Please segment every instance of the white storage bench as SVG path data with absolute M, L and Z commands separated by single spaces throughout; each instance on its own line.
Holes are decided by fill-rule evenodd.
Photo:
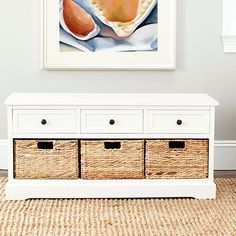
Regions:
M 64 94 L 14 93 L 8 97 L 5 102 L 8 110 L 9 170 L 8 182 L 6 189 L 6 199 L 17 200 L 31 198 L 138 198 L 161 197 L 190 197 L 203 199 L 216 197 L 216 187 L 213 179 L 215 108 L 218 102 L 206 94 Z

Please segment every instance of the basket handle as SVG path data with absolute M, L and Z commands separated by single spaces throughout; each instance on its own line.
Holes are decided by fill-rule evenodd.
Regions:
M 37 146 L 38 149 L 53 149 L 54 148 L 54 144 L 51 140 L 50 142 L 46 141 L 38 141 Z
M 169 149 L 184 149 L 185 147 L 185 141 L 169 141 Z
M 108 150 L 113 149 L 120 149 L 121 147 L 121 142 L 104 142 L 104 148 Z

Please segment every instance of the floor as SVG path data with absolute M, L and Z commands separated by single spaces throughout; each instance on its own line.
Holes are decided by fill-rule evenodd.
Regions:
M 215 171 L 215 177 L 220 178 L 236 178 L 236 170 L 231 170 L 233 171 Z M 0 170 L 0 177 L 4 177 L 7 176 L 7 171 L 5 170 Z
M 214 236 L 223 235 L 232 236 L 236 236 L 235 212 L 236 194 L 236 178 L 218 178 L 215 180 L 217 187 L 217 198 L 214 200 L 198 200 L 190 198 L 175 198 L 165 199 L 153 198 L 129 199 L 43 199 L 20 201 L 5 201 L 5 187 L 7 182 L 7 178 L 0 178 L 0 235 L 4 236 L 13 235 L 62 235 L 66 236 L 71 235 L 95 236 L 114 235 L 146 235 L 150 236 L 163 235 L 191 235 Z
M 220 178 L 236 178 L 236 170 L 231 170 L 233 171 L 216 171 L 214 172 L 214 176 Z
M 7 176 L 7 171 L 3 170 L 0 170 L 0 177 L 4 177 Z

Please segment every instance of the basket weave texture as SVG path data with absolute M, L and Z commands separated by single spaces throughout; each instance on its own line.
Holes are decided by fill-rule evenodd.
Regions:
M 146 145 L 146 157 L 145 161 L 146 173 L 146 178 L 149 179 L 173 179 L 183 179 L 190 178 L 188 179 L 203 178 L 208 178 L 208 140 L 196 140 L 190 139 L 188 140 L 147 140 Z M 168 143 L 172 141 L 184 142 L 185 148 L 170 148 Z
M 85 141 L 84 139 L 81 143 L 81 178 L 84 179 L 140 179 L 144 178 L 144 140 L 91 140 Z M 105 143 L 113 143 L 115 142 L 120 143 L 120 148 L 114 149 L 105 149 Z
M 41 140 L 14 140 L 14 175 L 16 179 L 75 179 L 79 177 L 78 156 L 78 140 L 48 140 L 43 142 L 53 142 L 53 149 L 38 149 L 38 143 Z

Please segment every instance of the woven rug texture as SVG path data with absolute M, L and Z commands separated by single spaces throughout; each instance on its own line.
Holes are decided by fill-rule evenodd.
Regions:
M 0 178 L 0 235 L 25 236 L 32 235 L 47 236 L 45 235 L 55 236 L 59 235 L 64 236 L 82 235 L 101 236 L 110 236 L 117 235 L 124 236 L 128 235 L 147 236 L 171 235 L 175 236 L 196 235 L 210 235 L 215 236 L 222 235 L 227 236 L 236 235 L 236 179 L 217 179 L 217 198 L 213 200 L 179 199 L 92 199 L 58 199 L 54 200 L 48 199 L 42 199 L 19 201 L 5 201 L 5 186 L 8 178 Z

